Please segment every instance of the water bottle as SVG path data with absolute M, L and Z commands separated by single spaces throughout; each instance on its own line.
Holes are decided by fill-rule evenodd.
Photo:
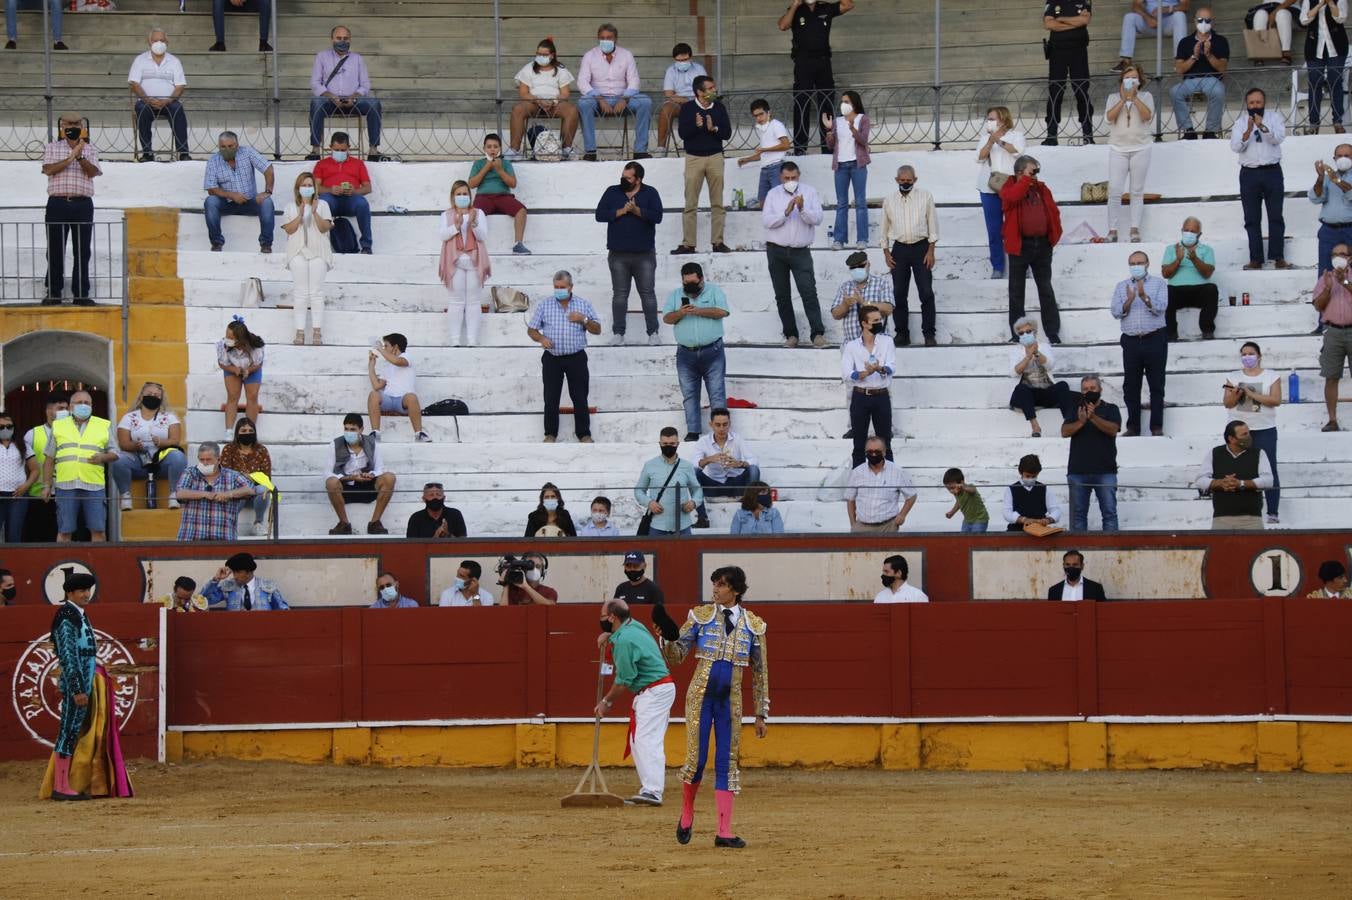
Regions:
M 834 242 L 833 225 L 828 225 L 827 234 L 827 240 L 828 244 Z
M 148 472 L 146 480 L 146 509 L 157 509 L 156 479 L 154 472 Z
M 1300 388 L 1300 379 L 1298 373 L 1293 369 L 1288 376 L 1288 402 L 1297 403 L 1301 403 Z

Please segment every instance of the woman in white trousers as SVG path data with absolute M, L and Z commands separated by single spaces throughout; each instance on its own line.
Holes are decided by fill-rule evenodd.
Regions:
M 439 232 L 442 245 L 438 274 L 449 293 L 450 345 L 459 347 L 462 325 L 468 346 L 477 345 L 481 319 L 481 305 L 484 285 L 491 273 L 487 243 L 487 217 L 483 211 L 471 207 L 471 190 L 467 182 L 460 180 L 453 184 L 451 192 L 451 207 L 442 213 Z
M 332 251 L 328 233 L 332 226 L 332 214 L 327 202 L 317 197 L 316 183 L 312 173 L 307 171 L 297 176 L 291 201 L 283 213 L 281 228 L 287 234 L 286 263 L 293 277 L 293 309 L 295 332 L 293 344 L 303 345 L 307 306 L 312 320 L 312 344 L 322 344 L 322 323 L 324 307 L 324 283 L 332 262 Z
M 1105 118 L 1109 128 L 1109 172 L 1107 206 L 1108 232 L 1106 241 L 1117 242 L 1122 214 L 1121 196 L 1125 188 L 1130 192 L 1130 242 L 1139 242 L 1143 210 L 1144 186 L 1149 167 L 1153 137 L 1154 104 L 1152 95 L 1144 90 L 1144 77 L 1135 66 L 1129 66 L 1120 73 L 1119 91 L 1108 97 Z

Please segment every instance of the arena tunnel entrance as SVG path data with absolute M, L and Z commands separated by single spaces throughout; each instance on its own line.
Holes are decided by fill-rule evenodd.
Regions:
M 113 382 L 113 345 L 110 339 L 86 333 L 58 330 L 42 330 L 22 335 L 0 345 L 0 378 L 3 382 L 4 410 L 15 417 L 16 425 L 24 431 L 45 421 L 45 398 L 53 391 L 69 392 L 79 389 L 90 390 L 96 415 L 117 420 L 109 390 Z

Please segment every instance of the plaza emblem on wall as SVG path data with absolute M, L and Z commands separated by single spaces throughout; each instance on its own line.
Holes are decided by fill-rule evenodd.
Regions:
M 45 575 L 43 585 L 44 595 L 49 603 L 53 605 L 59 605 L 64 602 L 64 583 L 71 574 L 83 574 L 94 575 L 93 570 L 84 563 L 76 561 L 63 561 L 52 566 Z M 99 588 L 97 584 L 91 591 L 90 598 L 91 602 L 96 598 Z
M 59 662 L 49 633 L 44 633 L 30 642 L 15 664 L 12 688 L 13 705 L 18 719 L 35 740 L 49 747 L 55 743 L 48 735 L 55 735 L 59 731 L 61 695 L 58 686 Z M 139 678 L 112 676 L 114 704 L 119 730 L 124 730 L 139 700 Z M 97 660 L 106 670 L 113 671 L 113 667 L 132 667 L 136 662 L 126 647 L 107 632 L 94 629 L 98 647 Z

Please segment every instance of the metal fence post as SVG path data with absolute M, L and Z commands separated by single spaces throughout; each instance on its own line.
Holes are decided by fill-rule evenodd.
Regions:
M 936 150 L 941 149 L 941 99 L 940 95 L 942 78 L 941 77 L 941 12 L 942 0 L 935 0 L 934 7 L 934 49 L 933 122 L 934 131 L 933 146 Z
M 271 5 L 272 66 L 272 98 L 274 122 L 274 148 L 273 155 L 275 160 L 280 160 L 282 156 L 280 117 L 279 54 L 278 48 L 279 44 L 277 1 Z
M 723 36 L 722 15 L 723 7 L 722 0 L 716 0 L 715 4 L 716 32 L 716 45 L 715 78 L 718 85 L 723 87 Z
M 52 74 L 52 49 L 50 11 L 47 0 L 42 0 L 41 4 L 43 20 L 44 72 L 44 90 L 47 118 L 47 143 L 54 141 L 54 112 Z
M 502 60 L 501 41 L 501 21 L 500 0 L 493 0 L 494 52 L 495 104 L 496 130 L 499 134 L 503 134 L 503 107 L 501 77 L 501 64 Z
M 125 211 L 122 218 L 122 255 L 121 278 L 122 290 L 121 305 L 122 309 L 121 316 L 121 398 L 124 404 L 127 402 L 129 381 L 128 372 L 129 349 L 128 345 L 129 337 L 129 289 L 128 280 L 129 266 L 126 216 Z

